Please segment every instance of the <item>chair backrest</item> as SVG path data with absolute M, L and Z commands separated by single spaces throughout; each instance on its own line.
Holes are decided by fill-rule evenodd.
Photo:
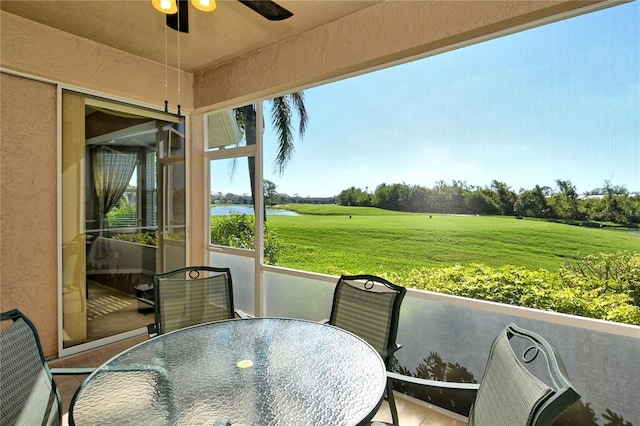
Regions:
M 396 343 L 396 338 L 399 320 L 400 306 L 406 292 L 405 288 L 394 284 L 380 277 L 369 275 L 342 275 L 338 281 L 335 288 L 331 313 L 329 320 L 330 324 L 351 332 L 365 340 L 380 353 L 388 368 L 391 356 L 399 347 Z
M 158 334 L 162 334 L 182 328 L 198 324 L 234 318 L 234 308 L 231 273 L 229 268 L 221 268 L 202 266 L 191 266 L 182 268 L 156 275 L 154 279 L 156 325 Z
M 0 336 L 0 425 L 57 425 L 61 424 L 60 395 L 54 382 L 50 371 L 45 361 L 36 329 L 29 319 L 18 310 L 14 309 L 0 314 L 2 325 Z
M 542 337 L 535 333 L 518 327 L 511 323 L 493 342 L 482 381 L 469 417 L 469 424 L 478 426 L 485 425 L 530 425 L 534 426 L 551 425 L 556 418 L 580 397 L 569 382 L 562 362 L 553 349 Z

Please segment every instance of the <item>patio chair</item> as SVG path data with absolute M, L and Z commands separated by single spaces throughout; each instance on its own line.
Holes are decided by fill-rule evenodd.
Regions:
M 482 380 L 480 384 L 446 382 L 422 379 L 389 372 L 388 377 L 392 380 L 439 389 L 476 391 L 475 399 L 469 414 L 468 424 L 476 426 L 548 426 L 580 397 L 569 381 L 562 361 L 548 342 L 536 333 L 521 328 L 512 323 L 497 336 L 492 345 Z M 379 425 L 387 423 L 373 422 Z
M 61 397 L 52 375 L 66 375 L 89 374 L 95 369 L 91 368 L 60 368 L 50 369 L 45 361 L 37 331 L 32 322 L 17 309 L 0 313 L 0 319 L 3 324 L 0 333 L 0 376 L 2 383 L 0 387 L 0 425 L 60 425 L 62 420 Z M 10 325 L 5 325 L 5 321 L 11 321 Z
M 342 275 L 338 281 L 335 288 L 331 313 L 328 323 L 353 333 L 366 341 L 379 352 L 385 363 L 387 369 L 389 371 L 392 355 L 402 346 L 396 343 L 396 338 L 399 320 L 400 307 L 406 292 L 405 288 L 394 284 L 380 277 L 369 275 Z M 388 381 L 386 396 L 394 423 L 397 424 L 397 411 L 395 405 L 391 383 Z
M 157 274 L 154 278 L 155 306 L 155 323 L 148 325 L 149 336 L 152 337 L 189 326 L 210 322 L 247 316 L 243 311 L 234 309 L 231 272 L 229 268 L 222 268 L 203 266 L 192 266 L 176 269 L 165 273 Z

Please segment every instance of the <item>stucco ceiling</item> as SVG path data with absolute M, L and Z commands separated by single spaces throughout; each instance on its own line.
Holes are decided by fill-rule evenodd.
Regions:
M 368 1 L 363 0 L 349 1 L 333 0 L 329 1 L 309 0 L 304 1 L 277 0 L 278 4 L 293 12 L 294 16 L 284 21 L 270 21 L 259 15 L 236 0 L 218 0 L 218 7 L 214 12 L 206 13 L 189 6 L 189 34 L 179 34 L 165 26 L 165 16 L 153 8 L 150 0 L 106 0 L 62 1 L 55 0 L 25 1 L 1 0 L 0 9 L 36 22 L 160 63 L 166 63 L 192 73 L 206 70 L 223 63 L 369 7 L 384 0 Z

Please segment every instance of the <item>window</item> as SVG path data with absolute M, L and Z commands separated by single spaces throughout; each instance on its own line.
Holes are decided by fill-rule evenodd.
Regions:
M 212 245 L 250 250 L 255 250 L 254 182 L 256 181 L 255 174 L 261 169 L 257 169 L 255 156 L 258 135 L 256 131 L 257 110 L 255 105 L 252 104 L 206 115 L 207 145 L 210 152 L 209 156 L 210 222 L 211 228 L 210 241 Z

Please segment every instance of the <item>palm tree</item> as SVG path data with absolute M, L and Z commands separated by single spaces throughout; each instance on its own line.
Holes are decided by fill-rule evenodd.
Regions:
M 294 152 L 294 115 L 298 115 L 299 121 L 297 126 L 300 139 L 303 139 L 308 120 L 308 116 L 304 102 L 304 95 L 302 91 L 289 94 L 271 99 L 271 114 L 272 124 L 276 131 L 278 139 L 278 151 L 275 162 L 281 176 Z M 255 104 L 250 104 L 245 106 L 235 109 L 235 116 L 240 128 L 244 130 L 246 145 L 256 145 L 256 113 Z M 255 157 L 248 157 L 248 164 L 252 198 L 255 212 L 256 203 L 255 190 Z M 266 222 L 266 210 L 263 205 L 263 217 Z

